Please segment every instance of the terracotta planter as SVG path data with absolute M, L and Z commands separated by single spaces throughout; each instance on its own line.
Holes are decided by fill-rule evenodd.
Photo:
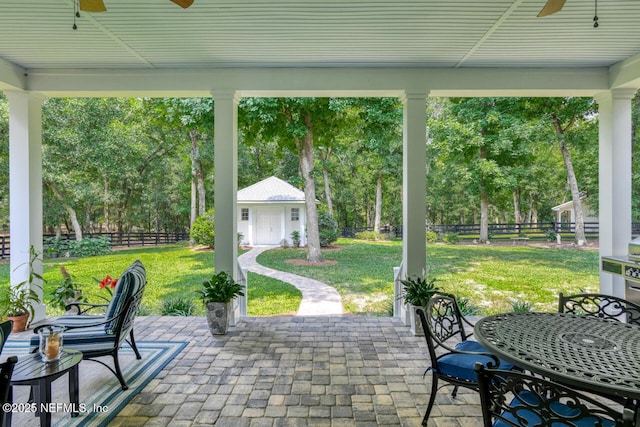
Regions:
M 13 325 L 12 332 L 16 333 L 17 332 L 21 332 L 26 330 L 26 325 L 29 317 L 29 313 L 26 313 L 20 316 L 7 316 L 7 319 L 13 321 Z
M 229 313 L 231 310 L 231 303 L 211 302 L 206 304 L 206 314 L 208 325 L 212 335 L 222 335 L 226 334 L 229 322 Z

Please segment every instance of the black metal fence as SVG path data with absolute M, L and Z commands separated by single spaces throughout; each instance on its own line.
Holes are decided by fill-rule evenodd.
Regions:
M 489 234 L 495 238 L 499 239 L 502 235 L 537 234 L 542 235 L 552 230 L 558 233 L 575 233 L 575 223 L 571 222 L 539 222 L 537 223 L 497 223 L 489 224 L 488 229 Z M 431 224 L 426 226 L 426 231 L 432 231 L 440 235 L 444 235 L 448 233 L 455 233 L 461 236 L 477 236 L 480 232 L 480 224 Z M 344 227 L 341 232 L 341 237 L 355 237 L 356 233 L 366 231 L 373 231 L 373 227 Z M 388 225 L 381 228 L 380 232 L 384 234 L 390 234 L 397 238 L 402 238 L 402 225 L 394 226 Z M 599 231 L 599 223 L 595 222 L 585 222 L 585 232 L 588 236 L 597 238 Z M 640 223 L 632 223 L 632 235 L 640 235 Z
M 110 247 L 127 247 L 156 246 L 181 242 L 189 239 L 189 233 L 183 232 L 174 232 L 170 233 L 166 232 L 107 232 L 105 233 L 89 233 L 83 234 L 83 237 L 89 238 L 106 237 L 110 242 Z M 0 259 L 5 259 L 10 257 L 10 235 L 0 235 Z M 75 241 L 75 233 L 66 233 L 58 236 L 62 241 Z M 55 235 L 45 234 L 44 237 L 45 241 L 49 238 L 55 238 Z

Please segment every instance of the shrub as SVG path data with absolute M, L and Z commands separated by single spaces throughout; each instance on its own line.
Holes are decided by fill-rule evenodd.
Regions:
M 56 257 L 61 255 L 65 255 L 69 249 L 69 242 L 65 239 L 54 237 L 48 237 L 44 239 L 43 246 L 44 254 L 50 257 Z
M 461 313 L 464 316 L 468 316 L 477 315 L 481 313 L 481 307 L 471 302 L 470 298 L 466 297 L 456 297 L 456 300 Z
M 555 243 L 557 240 L 557 234 L 555 230 L 553 229 L 548 229 L 545 234 L 546 236 L 547 241 L 550 242 Z
M 512 310 L 514 312 L 520 313 L 533 311 L 532 310 L 533 308 L 533 304 L 529 302 L 520 300 L 516 300 L 511 302 Z
M 325 212 L 320 211 L 322 212 L 318 212 L 318 222 L 320 238 L 320 245 L 323 247 L 328 246 L 335 242 L 338 238 L 339 234 L 338 225 L 336 221 L 332 216 Z
M 448 244 L 455 244 L 459 242 L 460 238 L 458 234 L 453 232 L 448 232 L 443 236 L 443 241 Z
M 69 241 L 67 245 L 69 254 L 76 257 L 85 257 L 103 255 L 108 254 L 111 250 L 111 242 L 109 238 L 105 237 L 99 237 L 95 238 L 84 238 L 78 241 Z
M 213 249 L 215 244 L 214 242 L 215 232 L 214 210 L 212 207 L 195 220 L 190 233 L 190 237 L 198 244 L 204 245 Z
M 438 236 L 436 232 L 431 231 L 427 231 L 426 234 L 426 242 L 429 243 L 436 243 L 438 240 Z
M 189 300 L 184 298 L 175 298 L 162 301 L 161 315 L 166 316 L 192 316 L 195 310 L 195 305 L 193 300 Z
M 381 233 L 373 231 L 361 231 L 363 232 L 359 232 L 355 233 L 355 239 L 374 241 L 383 240 L 385 239 L 385 235 Z

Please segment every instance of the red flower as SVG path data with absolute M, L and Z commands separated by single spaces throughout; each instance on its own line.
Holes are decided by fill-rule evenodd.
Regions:
M 115 289 L 118 278 L 112 278 L 112 277 L 108 275 L 98 283 L 100 283 L 100 289 L 104 289 L 104 288 L 108 287 L 112 289 Z

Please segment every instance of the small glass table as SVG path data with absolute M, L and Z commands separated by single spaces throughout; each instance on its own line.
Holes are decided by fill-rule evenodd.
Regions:
M 38 352 L 26 355 L 20 355 L 11 378 L 11 386 L 27 385 L 32 387 L 32 395 L 37 408 L 36 413 L 40 419 L 40 425 L 48 427 L 51 425 L 51 411 L 40 411 L 41 404 L 51 404 L 51 382 L 69 372 L 69 392 L 72 411 L 71 416 L 74 417 L 78 416 L 79 400 L 79 389 L 78 366 L 83 357 L 81 351 L 63 349 L 60 359 L 56 361 L 45 363 Z M 11 424 L 11 411 L 7 416 L 9 426 Z
M 618 400 L 640 402 L 640 326 L 586 316 L 582 317 L 564 313 L 508 313 L 489 316 L 481 319 L 475 324 L 474 335 L 479 342 L 496 355 L 518 366 L 565 384 L 609 396 Z

